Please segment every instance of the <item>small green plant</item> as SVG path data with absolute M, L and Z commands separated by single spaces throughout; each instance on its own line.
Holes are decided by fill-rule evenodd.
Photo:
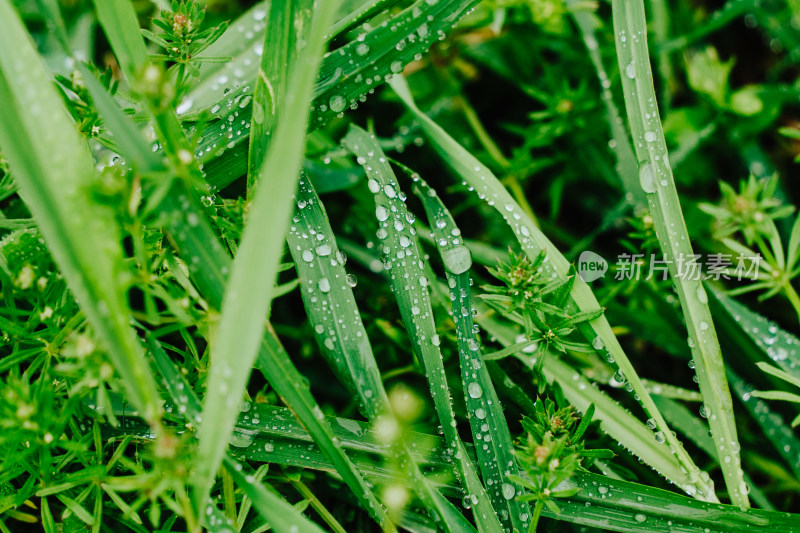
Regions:
M 607 449 L 586 449 L 585 444 L 585 433 L 590 426 L 595 409 L 592 403 L 582 416 L 570 405 L 558 408 L 550 398 L 536 400 L 534 417 L 526 417 L 522 419 L 522 425 L 525 432 L 516 452 L 527 477 L 515 476 L 511 479 L 532 492 L 518 496 L 521 501 L 536 501 L 529 531 L 532 533 L 536 530 L 542 510 L 546 507 L 558 516 L 561 511 L 554 499 L 573 497 L 581 489 L 576 487 L 563 488 L 563 484 L 573 477 L 578 469 L 587 466 L 582 464 L 585 459 L 612 459 L 615 453 Z
M 736 254 L 729 268 L 723 269 L 724 275 L 752 280 L 753 283 L 731 290 L 731 294 L 741 294 L 754 291 L 764 291 L 758 298 L 765 300 L 781 293 L 789 300 L 800 318 L 800 299 L 792 283 L 800 273 L 800 215 L 796 218 L 785 248 L 775 221 L 790 216 L 794 210 L 794 206 L 784 204 L 774 196 L 778 181 L 775 176 L 759 181 L 752 174 L 748 180 L 740 183 L 740 190 L 737 194 L 732 188 L 724 183 L 719 184 L 724 195 L 719 205 L 701 204 L 700 208 L 714 217 L 715 237 Z M 740 234 L 745 239 L 745 246 L 733 238 Z
M 507 315 L 523 326 L 525 337 L 536 346 L 536 355 L 535 373 L 540 376 L 546 355 L 552 350 L 565 353 L 569 350 L 575 352 L 594 353 L 595 349 L 587 343 L 570 339 L 579 324 L 596 319 L 603 314 L 603 310 L 574 313 L 566 312 L 566 305 L 573 286 L 576 274 L 573 269 L 566 279 L 547 279 L 542 274 L 542 265 L 546 259 L 546 252 L 541 252 L 532 262 L 526 257 L 509 251 L 509 263 L 498 263 L 497 268 L 489 269 L 490 273 L 499 280 L 503 282 L 504 286 L 484 286 L 483 300 L 502 313 Z
M 161 10 L 159 17 L 153 19 L 153 25 L 160 31 L 156 33 L 145 29 L 140 30 L 145 37 L 162 48 L 164 53 L 151 56 L 153 60 L 170 64 L 169 71 L 175 74 L 177 91 L 179 95 L 183 93 L 189 78 L 199 76 L 198 65 L 204 63 L 220 63 L 230 59 L 225 57 L 214 57 L 200 55 L 222 36 L 228 27 L 226 22 L 213 27 L 202 29 L 206 11 L 204 6 L 196 0 L 173 0 L 171 10 Z

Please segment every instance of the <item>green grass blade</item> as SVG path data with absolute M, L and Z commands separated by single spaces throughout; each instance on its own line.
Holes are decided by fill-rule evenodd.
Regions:
M 422 179 L 417 179 L 415 191 L 422 202 L 440 254 L 443 260 L 449 285 L 453 319 L 456 325 L 458 348 L 465 399 L 479 466 L 494 508 L 499 511 L 504 527 L 523 531 L 527 528 L 530 511 L 528 504 L 515 499 L 518 488 L 506 476 L 519 475 L 519 468 L 514 452 L 512 440 L 504 414 L 489 372 L 481 357 L 479 341 L 473 327 L 470 270 L 471 264 L 470 252 L 460 237 L 461 233 L 451 215 L 434 191 Z
M 250 125 L 250 139 L 248 157 L 247 186 L 249 191 L 255 182 L 269 148 L 271 136 L 278 123 L 278 110 L 285 107 L 287 99 L 292 95 L 287 91 L 290 73 L 286 66 L 294 64 L 300 43 L 310 21 L 314 2 L 310 0 L 282 2 L 273 1 L 268 4 L 265 21 L 269 30 L 265 34 L 262 44 L 266 53 L 262 53 L 254 90 L 252 118 Z
M 462 147 L 439 126 L 417 108 L 403 79 L 398 78 L 391 84 L 406 105 L 414 114 L 433 145 L 448 165 L 470 186 L 496 209 L 511 227 L 523 250 L 531 259 L 535 259 L 542 250 L 546 251 L 548 260 L 543 264 L 551 275 L 566 276 L 570 265 L 568 261 L 527 216 L 489 169 Z M 605 317 L 601 316 L 580 329 L 595 346 L 600 346 L 599 350 L 623 374 L 645 410 L 665 437 L 679 464 L 686 469 L 687 473 L 668 478 L 685 490 L 702 498 L 715 499 L 713 488 L 702 480 L 699 470 L 667 425 L 618 341 Z M 580 311 L 592 311 L 600 307 L 590 288 L 582 279 L 577 278 L 571 292 L 571 303 Z
M 430 386 L 435 408 L 445 436 L 461 475 L 465 480 L 468 498 L 474 499 L 473 513 L 480 531 L 498 531 L 502 529 L 485 490 L 478 479 L 473 466 L 464 452 L 456 427 L 456 422 L 439 346 L 440 342 L 434 322 L 426 274 L 413 227 L 413 218 L 406 209 L 399 186 L 383 152 L 374 137 L 358 127 L 352 126 L 343 141 L 346 147 L 355 154 L 366 170 L 369 179 L 368 186 L 375 196 L 376 216 L 379 222 L 378 232 L 386 258 L 384 265 L 388 271 L 401 314 L 416 354 L 423 364 Z
M 314 80 L 325 43 L 323 35 L 330 23 L 336 2 L 329 2 L 317 11 L 309 34 L 307 48 L 289 68 L 291 80 L 286 88 L 294 97 L 287 100 L 275 133 L 276 140 L 263 162 L 258 162 L 259 176 L 269 175 L 271 181 L 255 195 L 222 303 L 222 315 L 211 351 L 211 366 L 207 392 L 204 402 L 203 423 L 199 431 L 198 468 L 194 482 L 196 507 L 203 508 L 233 427 L 233 422 L 226 413 L 240 401 L 263 335 L 264 321 L 269 313 L 271 297 L 283 246 L 284 233 L 288 226 L 292 196 L 302 160 L 308 108 Z M 356 477 L 355 494 L 371 494 Z M 271 228 L 270 234 L 264 237 L 262 228 Z M 379 506 L 371 506 L 373 512 L 378 512 Z
M 773 322 L 748 308 L 711 285 L 706 285 L 708 291 L 711 306 L 718 323 L 722 337 L 728 336 L 735 345 L 748 355 L 761 354 L 756 360 L 768 360 L 773 362 L 786 372 L 796 378 L 800 379 L 800 339 L 779 327 Z
M 612 5 L 617 53 L 629 123 L 640 168 L 640 185 L 645 192 L 658 239 L 677 290 L 692 344 L 692 354 L 703 400 L 709 413 L 709 423 L 719 455 L 724 459 L 721 464 L 724 479 L 732 502 L 740 506 L 748 506 L 746 487 L 742 477 L 741 463 L 732 402 L 721 351 L 705 290 L 700 279 L 687 279 L 679 273 L 679 260 L 691 260 L 693 254 L 670 164 L 656 99 L 648 53 L 646 19 L 642 0 L 614 0 Z
M 368 337 L 356 305 L 351 283 L 354 277 L 346 272 L 332 229 L 320 200 L 306 177 L 301 176 L 298 186 L 295 214 L 287 239 L 303 290 L 301 292 L 309 320 L 315 330 L 320 349 L 349 391 L 359 398 L 360 408 L 368 419 L 373 420 L 389 411 L 389 403 Z
M 133 82 L 135 73 L 145 65 L 149 59 L 144 40 L 140 32 L 137 17 L 130 0 L 92 0 L 99 19 L 111 44 L 118 62 L 122 71 L 128 78 L 129 83 Z
M 580 32 L 601 86 L 601 96 L 606 112 L 606 117 L 614 144 L 613 152 L 617 161 L 616 170 L 625 190 L 628 203 L 638 206 L 646 205 L 646 200 L 638 181 L 638 166 L 629 135 L 624 126 L 619 112 L 610 89 L 610 80 L 603 64 L 596 33 L 599 26 L 598 19 L 595 14 L 578 6 L 580 0 L 568 0 L 567 4 L 573 7 L 571 13 Z
M 22 195 L 34 216 L 53 256 L 85 313 L 102 340 L 136 407 L 149 422 L 157 423 L 160 409 L 154 382 L 129 322 L 129 314 L 124 283 L 126 268 L 123 262 L 120 232 L 111 209 L 93 200 L 91 190 L 95 175 L 93 163 L 87 144 L 83 141 L 69 117 L 22 23 L 7 0 L 0 1 L 0 49 L 15 52 L 0 54 L 0 98 L 5 103 L 0 108 L 0 144 L 13 172 Z

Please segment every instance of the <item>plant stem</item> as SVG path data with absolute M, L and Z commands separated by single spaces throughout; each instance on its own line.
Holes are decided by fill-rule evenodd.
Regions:
M 538 524 L 544 505 L 541 495 L 536 501 L 533 513 L 531 524 L 529 529 L 529 533 L 535 533 L 537 528 Z

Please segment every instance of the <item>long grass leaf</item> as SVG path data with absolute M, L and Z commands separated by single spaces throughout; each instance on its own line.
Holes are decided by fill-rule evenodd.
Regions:
M 506 527 L 523 531 L 528 525 L 530 509 L 527 503 L 518 501 L 515 496 L 519 488 L 509 480 L 508 476 L 519 476 L 519 466 L 515 457 L 512 440 L 500 402 L 489 372 L 480 354 L 480 344 L 474 330 L 470 275 L 471 259 L 469 250 L 462 241 L 461 232 L 450 213 L 436 194 L 421 178 L 417 178 L 415 191 L 422 202 L 440 254 L 443 260 L 450 291 L 451 311 L 456 327 L 458 348 L 465 399 L 479 466 L 494 506 Z
M 157 421 L 159 410 L 155 385 L 129 322 L 120 232 L 111 208 L 94 201 L 92 194 L 95 173 L 88 147 L 71 121 L 21 21 L 7 0 L 0 1 L 0 49 L 15 52 L 0 54 L 0 98 L 4 103 L 0 108 L 0 144 L 14 174 L 21 194 L 34 216 L 51 252 L 79 303 L 102 340 L 134 403 L 145 418 L 153 424 Z
M 289 68 L 291 81 L 285 87 L 293 96 L 287 100 L 278 122 L 273 147 L 259 166 L 259 176 L 269 176 L 269 183 L 265 180 L 253 199 L 251 210 L 231 272 L 222 304 L 222 316 L 211 351 L 211 368 L 207 394 L 204 400 L 203 423 L 199 431 L 198 470 L 194 481 L 196 507 L 202 508 L 212 484 L 233 427 L 233 421 L 227 414 L 240 400 L 258 352 L 259 341 L 263 335 L 264 321 L 269 312 L 271 296 L 283 245 L 283 236 L 288 226 L 291 204 L 302 159 L 309 102 L 324 43 L 324 33 L 331 21 L 336 2 L 323 4 L 315 14 L 306 49 Z M 357 494 L 370 493 L 356 475 L 351 486 Z M 272 228 L 266 239 L 262 232 L 267 227 Z M 379 505 L 372 506 L 371 512 L 378 513 Z
M 658 110 L 648 52 L 646 19 L 642 0 L 614 0 L 612 6 L 617 54 L 629 124 L 639 165 L 640 185 L 646 195 L 657 236 L 672 278 L 675 283 L 691 341 L 691 348 L 700 390 L 709 416 L 709 424 L 719 456 L 725 459 L 721 463 L 724 480 L 732 503 L 741 506 L 748 506 L 746 486 L 743 480 L 733 408 L 720 347 L 708 303 L 708 298 L 701 280 L 681 274 L 681 262 L 689 262 L 694 257 L 669 161 L 669 156 Z
M 255 182 L 269 148 L 271 137 L 278 123 L 278 109 L 283 110 L 291 93 L 287 90 L 291 72 L 285 66 L 294 64 L 298 50 L 311 19 L 314 1 L 310 0 L 301 0 L 286 2 L 271 2 L 267 5 L 265 21 L 269 30 L 265 34 L 262 44 L 267 53 L 262 53 L 252 103 L 253 107 L 249 142 L 247 180 L 248 190 Z
M 343 141 L 346 147 L 355 154 L 365 169 L 369 180 L 368 185 L 374 196 L 379 227 L 378 232 L 386 258 L 384 265 L 388 271 L 396 299 L 415 352 L 423 364 L 430 386 L 435 409 L 458 469 L 465 482 L 468 501 L 472 500 L 474 516 L 480 531 L 498 531 L 502 529 L 491 503 L 475 472 L 474 467 L 465 453 L 457 429 L 440 348 L 440 339 L 436 332 L 425 270 L 412 224 L 414 219 L 406 209 L 402 194 L 393 172 L 375 138 L 362 129 L 353 125 Z
M 148 55 L 144 40 L 140 32 L 136 13 L 130 0 L 92 0 L 101 23 L 111 44 L 122 71 L 127 75 L 129 84 L 134 81 L 133 75 L 143 67 L 148 61 Z
M 489 169 L 468 152 L 415 105 L 404 79 L 398 78 L 391 84 L 405 104 L 414 114 L 428 138 L 444 160 L 460 177 L 501 214 L 513 231 L 523 250 L 531 259 L 535 259 L 541 251 L 546 251 L 547 255 L 543 267 L 548 275 L 566 277 L 570 263 L 528 217 Z M 671 432 L 613 332 L 604 315 L 581 326 L 581 330 L 601 354 L 622 373 L 645 410 L 665 437 L 679 464 L 686 470 L 686 475 L 677 471 L 669 479 L 688 492 L 700 498 L 715 499 L 712 486 L 702 480 L 699 470 L 681 444 Z M 578 278 L 573 286 L 570 305 L 583 312 L 595 310 L 600 307 L 590 288 L 582 279 Z

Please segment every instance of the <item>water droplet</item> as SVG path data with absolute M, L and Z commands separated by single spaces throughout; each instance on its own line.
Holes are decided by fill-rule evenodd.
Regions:
M 648 519 L 647 518 L 644 514 L 638 513 L 634 516 L 634 517 L 637 522 L 642 523 L 646 521 Z
M 635 66 L 633 62 L 630 62 L 626 67 L 625 72 L 627 77 L 634 80 L 636 72 L 635 67 Z
M 317 255 L 325 257 L 331 254 L 331 248 L 328 244 L 323 244 L 316 248 L 316 251 Z
M 335 95 L 330 98 L 328 105 L 332 112 L 338 113 L 341 112 L 345 109 L 346 105 L 346 100 L 343 96 L 339 95 Z
M 600 336 L 598 336 L 593 339 L 592 344 L 593 348 L 597 350 L 602 350 L 604 347 L 604 342 Z
M 388 212 L 385 207 L 379 205 L 379 206 L 376 207 L 376 216 L 379 221 L 383 221 L 387 220 L 389 215 Z
M 642 188 L 645 193 L 656 193 L 656 182 L 654 174 L 653 166 L 650 162 L 646 162 L 641 166 L 640 171 L 640 184 Z
M 708 299 L 707 294 L 702 285 L 698 285 L 696 292 L 697 300 L 704 304 L 708 303 Z
M 482 397 L 482 391 L 481 387 L 478 383 L 473 382 L 468 385 L 468 393 L 471 398 L 476 399 Z
M 346 276 L 346 280 L 347 284 L 351 287 L 355 287 L 357 284 L 357 279 L 355 275 L 351 274 L 347 274 Z
M 507 500 L 511 500 L 516 494 L 516 490 L 514 486 L 508 483 L 502 483 L 502 491 L 503 497 Z
M 651 143 L 651 142 L 655 142 L 657 138 L 656 133 L 652 131 L 647 131 L 644 133 L 644 137 L 645 141 Z
M 307 262 L 309 262 L 313 261 L 314 257 L 314 255 L 312 251 L 308 250 L 304 250 L 302 253 L 302 259 Z
M 369 179 L 368 184 L 369 190 L 373 193 L 378 193 L 380 190 L 380 186 L 378 182 L 374 179 Z
M 479 408 L 475 410 L 475 415 L 477 418 L 482 420 L 486 418 L 487 414 L 485 410 L 483 408 Z
M 457 275 L 468 271 L 471 266 L 471 255 L 467 247 L 459 245 L 442 252 L 442 258 L 446 269 L 453 274 Z
M 328 279 L 327 278 L 323 278 L 318 281 L 318 286 L 321 291 L 326 293 L 330 291 L 330 283 Z
M 698 326 L 701 331 L 704 331 L 708 329 L 709 327 L 708 323 L 704 321 L 701 321 Z

